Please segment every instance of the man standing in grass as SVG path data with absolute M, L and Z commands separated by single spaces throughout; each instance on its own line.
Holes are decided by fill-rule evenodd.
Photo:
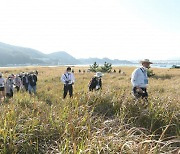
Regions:
M 151 64 L 153 63 L 148 60 L 150 59 L 145 59 L 139 62 L 142 64 L 142 67 L 135 69 L 133 73 L 132 72 L 131 82 L 133 86 L 133 94 L 135 98 L 143 98 L 147 99 L 148 97 L 147 88 L 148 82 L 147 69 L 151 68 L 150 67 L 150 63 Z
M 61 78 L 61 80 L 64 85 L 64 91 L 63 98 L 66 98 L 68 91 L 71 98 L 73 95 L 73 85 L 75 81 L 74 75 L 75 74 L 71 73 L 71 69 L 69 66 L 66 71 L 67 72 L 63 74 Z
M 36 94 L 37 82 L 37 77 L 35 73 L 33 72 L 32 71 L 29 75 L 28 79 L 29 83 L 28 88 L 29 94 L 32 94 L 32 91 L 35 95 Z

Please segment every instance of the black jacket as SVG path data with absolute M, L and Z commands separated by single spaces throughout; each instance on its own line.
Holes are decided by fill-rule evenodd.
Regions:
M 36 86 L 37 78 L 37 76 L 35 75 L 30 75 L 28 79 L 29 80 L 29 84 L 32 86 Z
M 98 85 L 99 85 L 101 90 L 102 86 L 102 84 L 101 77 L 99 80 L 97 77 L 93 77 L 90 82 L 89 85 L 89 90 L 92 91 L 97 88 L 96 87 Z M 98 90 L 99 89 L 97 89 L 97 90 Z

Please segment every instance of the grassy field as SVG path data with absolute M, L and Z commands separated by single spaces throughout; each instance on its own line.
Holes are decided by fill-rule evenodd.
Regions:
M 5 76 L 11 73 L 18 73 L 22 71 L 28 72 L 36 69 L 39 70 L 37 96 L 31 96 L 25 92 L 15 93 L 14 99 L 6 100 L 0 106 L 0 111 L 1 115 L 0 122 L 0 153 L 48 153 L 58 153 L 67 154 L 72 153 L 113 154 L 117 153 L 126 154 L 139 154 L 178 153 L 180 143 L 180 70 L 176 69 L 152 69 L 156 75 L 149 80 L 150 84 L 148 88 L 149 96 L 149 101 L 148 105 L 141 101 L 134 100 L 131 94 L 131 88 L 130 77 L 134 68 L 126 67 L 121 67 L 121 70 L 127 74 L 125 75 L 114 73 L 105 74 L 103 78 L 103 87 L 102 91 L 96 92 L 88 92 L 88 85 L 89 81 L 94 74 L 92 73 L 78 73 L 79 69 L 83 70 L 88 68 L 82 68 L 74 67 L 76 82 L 74 86 L 74 96 L 72 100 L 68 97 L 64 101 L 62 98 L 62 92 L 63 86 L 60 81 L 60 77 L 64 71 L 66 67 L 39 67 L 37 68 L 30 67 L 10 69 L 1 69 Z M 114 68 L 118 71 L 119 68 Z

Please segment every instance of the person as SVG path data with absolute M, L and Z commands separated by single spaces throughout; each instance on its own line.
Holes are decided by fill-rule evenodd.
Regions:
M 34 72 L 37 77 L 39 73 L 38 70 L 35 70 Z
M 64 91 L 63 98 L 65 99 L 67 95 L 68 91 L 71 98 L 73 95 L 73 86 L 75 81 L 75 77 L 74 76 L 72 72 L 71 74 L 71 69 L 69 66 L 66 70 L 66 74 L 65 72 L 61 77 L 61 80 L 64 85 Z
M 142 64 L 142 67 L 135 69 L 132 74 L 131 78 L 131 82 L 133 87 L 132 92 L 134 97 L 137 98 L 143 98 L 147 99 L 148 98 L 148 94 L 147 90 L 148 80 L 147 71 L 150 67 L 150 64 L 154 64 L 148 60 L 150 59 L 145 59 L 139 62 Z
M 3 97 L 4 97 L 5 100 L 5 78 L 4 80 L 3 75 L 0 71 L 0 101 L 2 96 Z
M 27 92 L 28 90 L 28 86 L 29 84 L 28 75 L 29 77 L 28 73 L 26 73 L 23 75 L 22 82 L 24 87 Z
M 18 93 L 19 91 L 22 83 L 21 80 L 20 75 L 16 75 L 14 81 L 15 87 L 17 90 Z
M 96 72 L 96 73 L 92 79 L 90 80 L 89 85 L 89 91 L 97 90 L 102 89 L 102 83 L 101 79 L 103 75 L 101 72 Z
M 10 98 L 13 97 L 13 93 L 14 87 L 13 88 L 14 84 L 13 77 L 12 75 L 9 75 L 6 81 L 6 97 Z
M 28 80 L 29 81 L 28 88 L 29 94 L 32 94 L 32 91 L 35 95 L 36 94 L 36 90 L 37 80 L 37 75 L 35 73 L 31 72 L 29 75 Z

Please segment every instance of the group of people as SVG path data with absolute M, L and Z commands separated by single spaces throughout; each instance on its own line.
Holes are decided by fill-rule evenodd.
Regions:
M 0 99 L 2 96 L 5 100 L 6 97 L 10 98 L 13 97 L 14 90 L 16 89 L 18 93 L 21 89 L 23 89 L 31 94 L 34 93 L 36 93 L 36 89 L 37 79 L 38 71 L 34 71 L 34 72 L 25 73 L 23 72 L 16 75 L 12 74 L 9 75 L 6 79 L 4 78 L 2 73 L 0 71 Z
M 73 87 L 75 80 L 74 73 L 72 72 L 70 67 L 68 67 L 66 71 L 66 73 L 65 73 L 61 76 L 61 80 L 64 85 L 64 89 L 63 98 L 66 98 L 68 91 L 71 98 L 73 95 Z M 89 83 L 89 91 L 98 90 L 102 88 L 102 84 L 101 77 L 104 75 L 100 72 L 97 72 L 94 76 Z
M 38 71 L 33 71 L 35 72 L 26 73 L 22 73 L 15 75 L 12 74 L 8 76 L 6 80 L 3 78 L 3 74 L 1 72 L 0 75 L 0 99 L 3 95 L 4 99 L 6 97 L 13 97 L 13 95 L 14 87 L 17 91 L 17 92 L 21 89 L 27 90 L 30 94 L 35 93 L 36 95 L 36 88 Z M 150 63 L 151 65 L 153 63 L 148 60 L 150 59 L 145 59 L 139 62 L 143 65 L 142 66 L 134 70 L 131 77 L 132 89 L 132 93 L 135 98 L 143 98 L 147 99 L 148 98 L 148 94 L 147 90 L 148 80 L 147 71 L 150 67 Z M 75 78 L 73 73 L 70 67 L 68 67 L 65 73 L 61 76 L 61 80 L 64 85 L 63 96 L 65 99 L 69 91 L 70 98 L 71 97 L 73 97 L 73 86 L 75 82 Z M 90 81 L 88 87 L 90 92 L 91 91 L 96 91 L 102 89 L 102 81 L 101 79 L 103 75 L 101 72 L 96 72 L 96 73 Z
M 142 98 L 147 100 L 148 96 L 147 88 L 148 84 L 148 78 L 147 71 L 150 67 L 150 63 L 151 64 L 153 63 L 148 60 L 150 59 L 145 59 L 141 61 L 140 62 L 142 66 L 134 70 L 131 76 L 132 89 L 132 93 L 135 98 L 137 99 Z M 64 85 L 64 89 L 63 98 L 66 98 L 68 91 L 71 98 L 73 95 L 73 85 L 75 81 L 75 78 L 73 72 L 72 72 L 70 67 L 68 67 L 65 74 L 64 72 L 63 76 L 62 74 L 61 80 Z M 89 91 L 97 90 L 102 89 L 102 83 L 101 79 L 103 75 L 101 72 L 96 72 L 96 73 L 92 79 L 90 80 L 89 85 Z

